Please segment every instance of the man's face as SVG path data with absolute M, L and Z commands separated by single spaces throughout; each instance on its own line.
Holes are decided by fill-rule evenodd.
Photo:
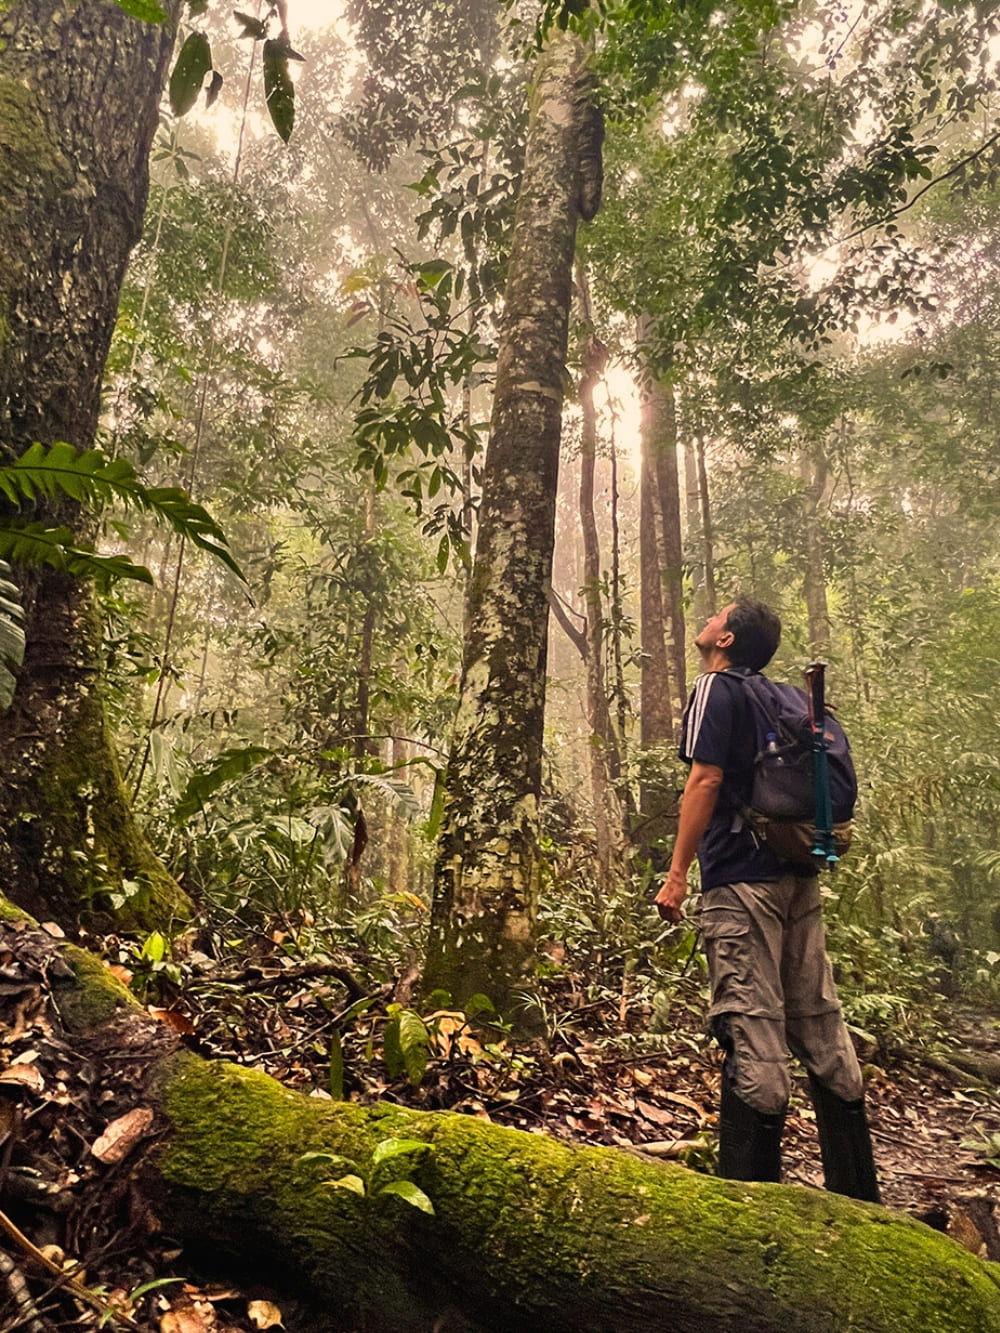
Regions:
M 728 615 L 735 608 L 735 603 L 730 603 L 714 616 L 709 618 L 704 627 L 695 639 L 695 645 L 704 656 L 720 648 L 724 651 L 732 643 L 732 637 L 727 628 Z M 720 643 L 724 638 L 725 642 Z

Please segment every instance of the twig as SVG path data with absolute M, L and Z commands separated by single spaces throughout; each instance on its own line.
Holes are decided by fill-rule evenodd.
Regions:
M 140 1325 L 78 1281 L 35 1246 L 4 1213 L 0 1210 L 0 1228 L 28 1255 L 59 1279 L 74 1296 L 110 1319 L 138 1333 L 144 1333 Z
M 238 972 L 206 977 L 205 982 L 218 984 L 241 985 L 251 983 L 257 989 L 267 989 L 285 982 L 328 976 L 333 976 L 343 984 L 354 1001 L 365 997 L 366 992 L 351 972 L 339 964 L 317 962 L 280 970 L 272 975 L 263 975 L 262 965 L 252 965 Z

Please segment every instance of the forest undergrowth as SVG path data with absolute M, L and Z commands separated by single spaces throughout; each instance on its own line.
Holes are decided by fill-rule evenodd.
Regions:
M 694 932 L 687 926 L 626 940 L 609 929 L 626 904 L 609 904 L 602 920 L 564 902 L 548 912 L 549 937 L 534 1004 L 541 1006 L 548 1039 L 519 1042 L 483 1003 L 458 1013 L 440 996 L 419 1004 L 414 987 L 421 926 L 419 900 L 397 895 L 351 915 L 350 929 L 327 922 L 319 911 L 214 910 L 176 939 L 92 934 L 82 939 L 155 1017 L 199 1054 L 249 1065 L 312 1097 L 452 1110 L 568 1141 L 612 1146 L 708 1172 L 714 1169 L 720 1060 L 705 1031 L 704 971 Z M 155 1135 L 152 1114 L 134 1106 L 142 1069 L 103 1083 L 96 1053 L 66 1035 L 53 992 L 66 968 L 58 952 L 59 927 L 19 925 L 6 929 L 0 971 L 0 1227 L 0 1333 L 77 1328 L 147 1328 L 169 1333 L 309 1327 L 308 1314 L 282 1296 L 188 1256 L 163 1228 L 138 1185 L 143 1146 Z M 848 969 L 840 979 L 863 1065 L 884 1202 L 944 1230 L 982 1257 L 1000 1261 L 1000 1110 L 993 1062 L 1000 1062 L 1000 1022 L 981 1008 L 940 1000 L 940 975 L 928 961 L 913 970 L 926 982 L 922 995 L 897 973 L 894 990 L 857 992 Z M 785 1180 L 808 1188 L 822 1188 L 815 1123 L 802 1074 L 798 1070 L 786 1131 Z M 955 1061 L 979 1060 L 980 1078 L 963 1072 Z

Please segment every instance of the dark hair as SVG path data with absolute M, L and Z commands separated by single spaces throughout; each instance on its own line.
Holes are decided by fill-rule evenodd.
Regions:
M 747 597 L 738 597 L 727 617 L 726 627 L 733 635 L 733 641 L 726 652 L 732 666 L 745 666 L 754 671 L 760 671 L 772 658 L 780 642 L 781 632 L 781 622 L 776 613 L 766 604 Z

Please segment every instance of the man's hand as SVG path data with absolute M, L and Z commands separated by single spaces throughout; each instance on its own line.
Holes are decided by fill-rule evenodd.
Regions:
M 655 904 L 661 918 L 677 924 L 682 918 L 682 905 L 687 893 L 686 875 L 671 867 L 666 879 L 655 898 Z

